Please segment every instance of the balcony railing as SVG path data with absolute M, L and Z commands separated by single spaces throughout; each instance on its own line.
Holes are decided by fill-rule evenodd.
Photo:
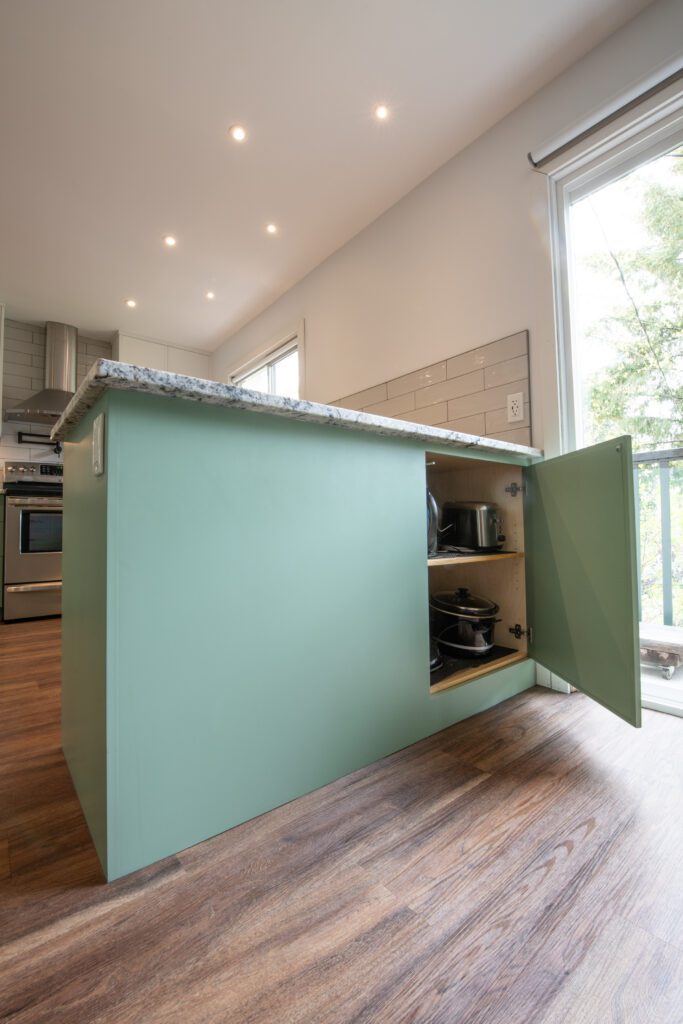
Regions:
M 641 540 L 641 534 L 643 523 L 643 496 L 642 492 L 644 472 L 658 465 L 658 487 L 654 488 L 654 481 L 650 478 L 649 483 L 651 491 L 658 490 L 661 566 L 661 623 L 670 626 L 674 624 L 674 562 L 672 541 L 671 486 L 672 463 L 683 460 L 683 448 L 665 450 L 652 452 L 640 452 L 633 455 L 634 488 L 636 508 L 636 537 L 637 549 L 639 618 L 643 620 L 643 582 Z M 653 513 L 652 508 L 648 508 L 647 513 Z

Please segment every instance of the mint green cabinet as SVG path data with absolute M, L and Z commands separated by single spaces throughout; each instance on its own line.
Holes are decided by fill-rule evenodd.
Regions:
M 534 665 L 529 661 L 435 698 L 429 691 L 427 581 L 424 494 L 424 448 L 419 444 L 271 416 L 112 390 L 104 395 L 67 438 L 65 450 L 63 747 L 107 876 L 110 880 L 174 853 L 307 792 L 532 686 Z M 106 418 L 105 474 L 96 478 L 91 469 L 92 421 L 103 411 Z
M 622 437 L 537 464 L 525 470 L 525 510 L 527 619 L 532 631 L 528 655 L 578 688 L 634 726 L 641 725 L 634 497 L 630 437 Z
M 426 444 L 144 394 L 108 391 L 71 432 L 65 444 L 63 735 L 65 753 L 107 877 L 111 880 L 214 835 L 518 693 L 534 683 L 534 662 L 529 658 L 442 693 L 430 693 L 428 661 L 428 585 L 424 488 Z M 635 719 L 632 660 L 611 661 L 616 648 L 633 651 L 634 627 L 624 593 L 632 568 L 624 475 L 629 446 L 622 440 L 622 451 L 573 455 L 532 466 L 528 457 L 448 449 L 441 452 L 458 459 L 523 467 L 526 474 L 527 581 L 533 656 L 607 705 Z M 589 521 L 581 518 L 580 481 L 590 475 L 588 487 L 600 506 L 611 503 L 620 526 L 609 535 L 609 516 L 600 512 L 584 566 L 579 549 L 588 542 Z M 105 475 L 92 474 L 92 423 L 101 412 L 105 414 Z M 598 658 L 595 672 L 583 656 L 581 643 Z M 608 633 L 603 654 L 598 647 L 599 631 Z
M 521 624 L 516 644 L 524 647 L 523 635 L 527 633 L 526 655 L 564 679 L 634 726 L 640 726 L 640 696 L 634 504 L 630 437 L 623 437 L 529 466 L 513 475 L 509 466 L 480 465 L 474 474 L 458 455 L 437 456 L 436 466 L 458 465 L 457 473 L 446 471 L 452 492 L 440 494 L 441 499 L 483 499 L 503 504 L 503 521 L 519 542 L 524 533 L 524 561 L 487 561 L 487 556 L 475 558 L 476 570 L 456 560 L 447 577 L 441 576 L 433 590 L 466 585 L 500 603 L 500 617 L 495 639 L 504 646 L 512 624 Z M 499 663 L 467 668 L 438 681 L 434 691 L 441 691 L 510 662 L 510 655 L 500 652 Z M 508 496 L 516 487 L 523 487 L 523 510 L 519 497 Z M 439 487 L 438 476 L 430 482 Z

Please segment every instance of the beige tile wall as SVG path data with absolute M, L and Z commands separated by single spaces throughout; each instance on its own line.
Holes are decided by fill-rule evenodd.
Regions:
M 529 395 L 528 331 L 523 331 L 335 401 L 333 405 L 523 444 L 531 445 L 531 427 Z M 507 395 L 521 392 L 524 397 L 524 420 L 513 424 L 507 423 Z
M 44 388 L 45 349 L 45 328 L 7 319 L 5 323 L 4 369 L 2 393 L 2 412 Z M 48 462 L 59 461 L 48 449 L 42 446 L 36 448 L 18 444 L 17 434 L 19 430 L 44 434 L 49 432 L 49 426 L 42 424 L 33 425 L 4 421 L 0 441 L 0 461 L 40 460 Z M 77 353 L 77 384 L 81 383 L 96 358 L 111 358 L 112 347 L 110 342 L 101 341 L 79 334 Z

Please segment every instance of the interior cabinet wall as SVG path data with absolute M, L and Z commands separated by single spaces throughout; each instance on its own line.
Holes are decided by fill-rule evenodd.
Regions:
M 428 461 L 436 461 L 437 465 L 428 469 L 429 486 L 439 505 L 448 500 L 468 500 L 493 502 L 499 507 L 503 520 L 504 550 L 524 553 L 524 529 L 523 506 L 521 491 L 515 497 L 505 490 L 513 483 L 522 486 L 522 471 L 520 467 L 490 463 L 479 463 L 468 460 L 428 456 Z M 527 651 L 526 637 L 516 638 L 507 631 L 518 622 L 526 629 L 526 606 L 524 557 L 517 559 L 480 563 L 431 567 L 429 571 L 429 593 L 465 586 L 473 592 L 494 600 L 500 607 L 499 617 L 502 621 L 496 625 L 496 643 L 521 651 Z M 447 470 L 448 463 L 459 466 L 454 470 Z

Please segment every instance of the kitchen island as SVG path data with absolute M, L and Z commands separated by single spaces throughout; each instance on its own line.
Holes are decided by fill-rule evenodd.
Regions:
M 532 686 L 535 666 L 524 654 L 470 682 L 435 693 L 430 690 L 425 490 L 427 452 L 520 471 L 542 457 L 535 449 L 302 401 L 277 398 L 221 384 L 104 360 L 95 364 L 52 434 L 64 442 L 63 749 L 106 876 L 110 880 L 154 862 L 316 788 Z

